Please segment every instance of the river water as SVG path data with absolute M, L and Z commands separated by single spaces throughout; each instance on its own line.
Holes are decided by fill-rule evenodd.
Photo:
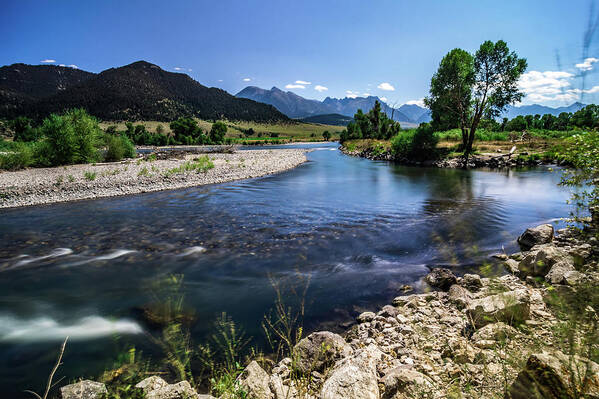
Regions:
M 304 145 L 315 150 L 308 154 L 309 162 L 290 171 L 261 178 L 202 187 L 122 197 L 0 211 L 0 392 L 17 398 L 24 389 L 41 390 L 64 336 L 71 336 L 59 374 L 71 378 L 99 375 L 129 343 L 153 351 L 147 335 L 153 328 L 144 321 L 140 309 L 156 300 L 156 283 L 173 274 L 184 275 L 183 290 L 187 306 L 194 309 L 193 339 L 200 343 L 210 331 L 212 322 L 224 311 L 261 344 L 260 319 L 274 304 L 273 281 L 293 282 L 306 287 L 306 328 L 338 328 L 363 310 L 372 309 L 399 294 L 403 283 L 423 290 L 420 281 L 430 268 L 441 264 L 461 273 L 489 264 L 491 253 L 516 251 L 515 237 L 529 226 L 550 222 L 568 215 L 567 192 L 557 185 L 560 173 L 541 168 L 504 171 L 460 170 L 408 167 L 344 156 L 334 143 Z

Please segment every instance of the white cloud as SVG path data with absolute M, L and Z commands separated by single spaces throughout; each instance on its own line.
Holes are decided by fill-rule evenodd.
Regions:
M 520 89 L 524 92 L 525 96 L 522 102 L 526 104 L 538 103 L 565 102 L 571 102 L 579 100 L 582 93 L 587 94 L 594 94 L 599 93 L 599 86 L 594 86 L 588 89 L 581 89 L 572 87 L 573 81 L 575 75 L 569 72 L 555 71 L 547 71 L 543 72 L 535 71 L 531 71 L 522 75 L 518 84 Z M 597 61 L 588 61 L 591 59 L 587 59 L 589 67 L 594 62 L 599 62 L 599 59 L 593 59 Z M 581 69 L 588 68 L 585 66 L 581 68 L 582 64 L 576 64 L 577 68 Z
M 251 80 L 251 78 L 244 78 L 243 81 L 246 82 L 252 81 Z
M 327 91 L 328 89 L 327 87 L 319 85 L 316 85 L 314 88 L 315 90 L 320 92 Z
M 43 59 L 45 60 L 41 60 L 40 63 L 53 63 L 57 62 L 53 59 Z
M 179 71 L 183 70 L 185 68 L 179 67 L 174 67 L 174 70 Z
M 310 82 L 309 82 L 301 80 L 296 80 L 295 83 L 301 85 L 309 85 L 312 83 Z
M 223 79 L 219 79 L 218 82 L 223 82 Z
M 190 68 L 188 68 L 188 72 L 192 72 L 192 69 Z
M 385 91 L 394 91 L 395 89 L 391 84 L 387 82 L 382 82 L 384 83 L 380 83 L 377 87 L 378 88 Z
M 588 71 L 592 69 L 593 68 L 592 64 L 598 62 L 599 62 L 599 58 L 589 57 L 591 58 L 586 58 L 583 62 L 575 65 L 576 67 L 577 68 L 583 71 Z
M 386 102 L 389 100 L 385 97 L 380 97 L 380 100 L 384 102 Z
M 78 66 L 74 64 L 70 64 L 69 66 L 68 64 L 68 67 L 76 69 L 78 69 Z
M 423 98 L 419 98 L 421 99 L 410 100 L 405 103 L 405 104 L 410 105 L 417 105 L 421 107 L 424 107 L 424 100 Z
M 305 89 L 305 86 L 300 84 L 288 84 L 284 87 L 287 89 Z
M 371 93 L 366 92 L 362 94 L 362 95 L 366 97 L 371 96 Z
M 357 98 L 359 95 L 359 93 L 351 91 L 352 90 L 346 90 L 346 96 L 349 98 Z

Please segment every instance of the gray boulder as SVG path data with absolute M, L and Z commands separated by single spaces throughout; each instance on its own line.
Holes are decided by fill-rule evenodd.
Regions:
M 517 239 L 518 243 L 523 250 L 529 250 L 536 245 L 549 243 L 553 240 L 554 232 L 554 227 L 550 224 L 544 224 L 533 228 L 529 228 Z
M 383 399 L 396 399 L 418 397 L 422 397 L 426 394 L 431 394 L 433 390 L 433 385 L 431 379 L 423 374 L 411 368 L 402 366 L 394 368 L 390 371 L 380 380 L 384 388 Z
M 476 327 L 479 328 L 491 323 L 500 322 L 511 324 L 522 322 L 529 319 L 530 313 L 530 304 L 529 295 L 525 289 L 510 291 L 473 300 L 468 305 L 466 310 L 470 318 Z
M 378 383 L 377 369 L 377 365 L 381 360 L 384 354 L 372 344 L 366 348 L 359 351 L 354 355 L 337 363 L 322 386 L 320 394 L 320 399 L 379 399 L 380 395 Z
M 161 378 L 157 376 L 152 376 L 143 380 L 134 386 L 137 388 L 142 389 L 144 393 L 148 393 L 155 390 L 162 388 L 169 384 Z
M 160 388 L 151 390 L 147 392 L 145 398 L 148 399 L 189 399 L 191 398 L 196 399 L 198 396 L 197 392 L 193 389 L 188 381 L 182 381 L 175 384 L 168 384 Z
M 105 385 L 101 383 L 89 380 L 84 380 L 77 383 L 72 384 L 61 387 L 60 391 L 62 399 L 100 399 L 105 397 L 108 393 Z
M 506 269 L 512 274 L 517 275 L 519 274 L 519 261 L 512 259 L 508 259 L 504 264 Z
M 477 274 L 465 274 L 462 278 L 462 280 L 461 285 L 467 289 L 472 292 L 478 292 L 483 285 L 481 277 Z
M 294 348 L 294 352 L 298 359 L 297 364 L 298 368 L 304 373 L 315 371 L 321 372 L 332 365 L 339 359 L 347 357 L 352 355 L 353 351 L 351 347 L 340 335 L 325 331 L 310 334 L 299 342 Z
M 553 265 L 550 270 L 545 277 L 545 280 L 553 284 L 567 284 L 566 276 L 570 273 L 575 271 L 573 264 L 566 262 L 560 262 Z
M 367 311 L 362 313 L 357 317 L 357 321 L 360 323 L 363 323 L 372 321 L 376 316 L 377 315 L 373 312 L 371 312 Z
M 535 276 L 544 277 L 551 269 L 554 265 L 562 263 L 562 267 L 569 267 L 565 264 L 573 265 L 574 260 L 568 253 L 552 245 L 542 245 L 535 247 L 525 255 L 519 265 L 519 271 L 524 276 Z
M 448 294 L 449 300 L 455 304 L 459 309 L 465 308 L 469 303 L 471 298 L 469 291 L 462 286 L 455 284 L 450 287 Z
M 244 370 L 237 380 L 240 387 L 247 393 L 250 398 L 257 399 L 269 399 L 273 398 L 273 394 L 270 388 L 270 378 L 269 376 L 256 361 L 252 361 Z
M 573 358 L 557 351 L 552 353 L 545 352 L 534 354 L 530 356 L 524 369 L 520 373 L 510 388 L 509 393 L 512 399 L 542 398 L 547 399 L 582 398 L 599 398 L 599 365 L 589 360 L 577 357 Z
M 518 332 L 512 327 L 502 322 L 497 323 L 489 324 L 477 330 L 472 336 L 472 341 L 476 342 L 485 341 L 499 341 L 516 336 Z
M 431 287 L 438 288 L 445 291 L 449 289 L 452 285 L 457 283 L 457 279 L 451 270 L 444 268 L 434 268 L 425 276 L 425 280 Z

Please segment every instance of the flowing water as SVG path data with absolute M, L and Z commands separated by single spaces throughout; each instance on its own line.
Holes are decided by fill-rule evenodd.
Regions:
M 139 310 L 153 301 L 155 283 L 173 274 L 184 274 L 185 302 L 195 310 L 193 333 L 196 342 L 203 341 L 217 315 L 225 311 L 261 344 L 260 320 L 274 303 L 272 280 L 308 281 L 306 320 L 307 328 L 336 328 L 363 310 L 372 309 L 399 294 L 403 283 L 420 289 L 420 280 L 433 265 L 450 266 L 459 274 L 490 262 L 489 255 L 502 250 L 516 252 L 515 238 L 527 227 L 568 216 L 567 192 L 557 185 L 560 173 L 541 168 L 505 171 L 461 170 L 407 167 L 345 156 L 332 144 L 312 144 L 307 163 L 292 170 L 272 176 L 224 184 L 130 196 L 6 210 L 0 210 L 0 391 L 15 397 L 24 389 L 41 390 L 65 335 L 71 336 L 59 374 L 71 378 L 99 375 L 129 343 L 152 353 L 147 333 L 152 331 Z

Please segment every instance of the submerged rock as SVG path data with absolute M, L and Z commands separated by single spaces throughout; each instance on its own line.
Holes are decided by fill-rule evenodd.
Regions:
M 581 397 L 590 398 L 599 398 L 599 365 L 587 359 L 569 357 L 557 351 L 552 353 L 544 352 L 530 355 L 525 368 L 519 373 L 517 378 L 510 388 L 509 392 L 511 399 L 520 399 L 537 398 L 554 399 L 577 398 Z
M 105 385 L 101 383 L 89 380 L 84 380 L 77 383 L 72 384 L 61 387 L 60 391 L 62 399 L 101 399 L 105 397 L 108 393 Z
M 457 279 L 451 270 L 444 268 L 434 268 L 425 276 L 425 280 L 431 287 L 438 288 L 445 291 L 449 289 L 452 285 L 457 283 Z
M 554 232 L 554 227 L 550 224 L 544 224 L 533 228 L 529 228 L 519 237 L 517 241 L 520 246 L 523 250 L 529 250 L 536 245 L 549 243 L 553 240 Z
M 350 356 L 353 352 L 351 347 L 340 335 L 325 331 L 313 333 L 302 339 L 294 348 L 295 355 L 298 357 L 297 366 L 303 373 L 308 373 L 312 371 L 323 371 L 334 364 L 338 359 Z

